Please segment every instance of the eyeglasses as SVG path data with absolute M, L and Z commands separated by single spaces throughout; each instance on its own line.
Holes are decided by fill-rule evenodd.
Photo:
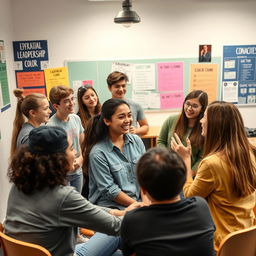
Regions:
M 87 84 L 83 86 L 80 86 L 78 89 L 78 91 L 80 91 L 86 90 L 92 88 L 92 86 L 88 84 Z
M 201 107 L 201 105 L 193 104 L 188 103 L 190 102 L 185 102 L 185 104 L 187 108 L 191 107 L 193 109 L 199 109 L 197 108 Z

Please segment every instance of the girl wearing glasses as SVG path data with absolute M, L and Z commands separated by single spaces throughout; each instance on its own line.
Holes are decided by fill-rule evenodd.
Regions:
M 94 116 L 99 114 L 101 109 L 101 105 L 99 101 L 99 98 L 96 91 L 95 90 L 91 85 L 84 85 L 86 86 L 81 86 L 78 90 L 77 96 L 78 102 L 78 107 L 79 107 L 77 115 L 80 117 L 82 124 L 84 128 L 85 129 L 90 118 Z
M 187 180 L 184 186 L 183 190 L 186 197 L 200 196 L 207 199 L 209 206 L 216 228 L 214 236 L 216 250 L 225 236 L 232 232 L 250 227 L 254 225 L 255 217 L 253 210 L 255 206 L 256 194 L 255 195 L 256 185 L 256 174 L 255 149 L 249 142 L 244 128 L 244 124 L 240 113 L 237 107 L 230 103 L 217 101 L 210 104 L 207 108 L 201 121 L 202 131 L 202 135 L 205 139 L 204 150 L 204 157 L 199 166 L 194 181 L 192 178 L 191 163 L 191 148 L 189 139 L 185 147 L 177 135 L 172 140 L 172 147 L 183 159 L 187 167 Z
M 204 92 L 200 90 L 194 90 L 187 95 L 184 101 L 181 114 L 177 115 L 173 115 L 168 118 L 164 123 L 161 130 L 158 140 L 157 146 L 171 147 L 171 139 L 175 132 L 179 136 L 184 144 L 186 144 L 186 138 L 189 138 L 192 146 L 191 163 L 192 170 L 196 171 L 198 165 L 202 158 L 203 150 L 203 137 L 201 134 L 201 128 L 200 121 L 207 106 L 208 102 L 208 95 Z

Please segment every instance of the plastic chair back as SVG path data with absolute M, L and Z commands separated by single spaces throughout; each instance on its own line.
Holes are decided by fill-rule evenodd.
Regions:
M 3 226 L 0 222 L 0 246 L 3 251 L 3 256 L 51 256 L 51 253 L 46 249 L 39 245 L 38 245 L 31 243 L 21 241 L 10 237 L 3 233 Z
M 217 253 L 217 256 L 256 256 L 256 226 L 254 226 L 249 228 L 237 231 L 234 232 L 226 236 L 221 243 L 219 249 Z

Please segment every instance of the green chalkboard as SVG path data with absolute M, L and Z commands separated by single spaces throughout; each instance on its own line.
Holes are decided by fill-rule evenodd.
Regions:
M 106 81 L 107 77 L 111 72 L 112 63 L 118 62 L 123 63 L 140 64 L 149 63 L 154 64 L 168 62 L 184 62 L 184 96 L 188 93 L 189 89 L 190 73 L 190 64 L 198 63 L 198 58 L 160 58 L 158 59 L 148 59 L 114 60 L 105 60 L 89 61 L 85 60 L 69 61 L 65 61 L 65 65 L 68 67 L 69 79 L 71 87 L 74 81 L 81 80 L 93 80 L 93 85 L 97 92 L 102 103 L 111 97 Z M 215 63 L 218 64 L 218 83 L 220 86 L 220 77 L 221 57 L 213 57 L 211 63 Z M 131 98 L 133 88 L 131 84 L 127 86 L 127 98 Z M 220 98 L 220 88 L 218 88 L 218 98 Z M 155 78 L 157 79 L 157 74 Z M 157 92 L 157 88 L 155 91 Z M 157 80 L 156 84 L 157 86 Z

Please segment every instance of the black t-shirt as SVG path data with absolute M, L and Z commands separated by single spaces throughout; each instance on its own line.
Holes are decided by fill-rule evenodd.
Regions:
M 121 235 L 123 246 L 123 255 L 128 256 L 135 252 L 137 256 L 210 256 L 214 255 L 213 242 L 213 236 L 215 228 L 207 203 L 203 198 L 197 197 L 190 198 L 187 198 L 171 204 L 158 204 L 140 208 L 127 213 L 123 220 L 121 230 Z

